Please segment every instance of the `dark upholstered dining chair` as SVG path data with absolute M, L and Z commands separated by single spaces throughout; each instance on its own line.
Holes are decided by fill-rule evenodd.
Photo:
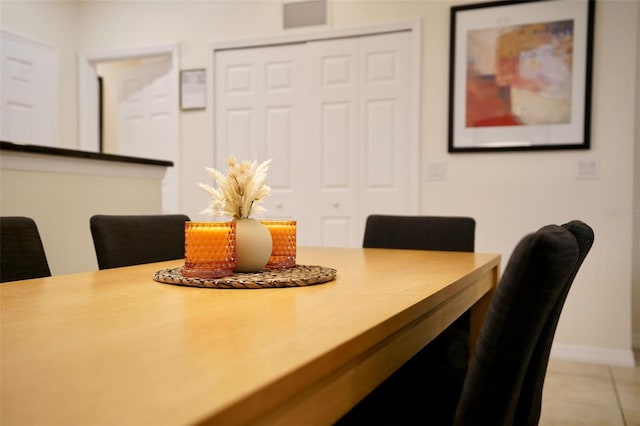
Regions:
M 475 248 L 475 234 L 476 222 L 474 218 L 462 216 L 426 216 L 390 215 L 372 214 L 367 217 L 363 242 L 363 248 L 387 248 L 406 249 L 473 252 Z M 413 357 L 412 364 L 422 363 L 423 369 L 431 370 L 430 376 L 443 376 L 443 385 L 440 390 L 440 396 L 446 401 L 453 399 L 460 391 L 457 384 L 462 381 L 468 367 L 470 334 L 470 315 L 467 311 L 451 324 L 444 331 Z
M 52 276 L 50 270 L 38 228 L 33 218 L 14 216 L 0 217 L 0 282 L 4 282 Z
M 95 215 L 90 218 L 90 227 L 99 268 L 104 269 L 184 258 L 184 222 L 191 220 L 188 216 L 179 214 L 171 215 Z
M 518 424 L 536 425 L 540 417 L 543 386 L 546 374 L 551 347 L 559 319 L 565 302 L 574 279 L 594 242 L 594 233 L 592 228 L 580 220 L 573 220 L 563 225 L 575 238 L 578 244 L 579 252 L 578 261 L 570 277 L 556 301 L 533 352 L 522 387 L 518 404 L 516 420 Z
M 475 244 L 475 229 L 476 223 L 474 219 L 470 217 L 440 216 L 418 216 L 384 215 L 373 214 L 368 216 L 366 222 L 363 243 L 364 248 L 389 248 L 473 252 Z
M 594 241 L 593 231 L 585 222 L 573 221 L 562 226 L 549 225 L 525 236 L 519 241 L 511 255 L 498 285 L 481 328 L 476 348 L 467 372 L 459 387 L 461 391 L 456 399 L 448 403 L 440 397 L 439 387 L 441 383 L 424 374 L 423 366 L 411 360 L 340 420 L 337 424 L 415 424 L 458 425 L 537 425 L 540 417 L 541 397 L 551 345 L 559 318 L 572 283 Z

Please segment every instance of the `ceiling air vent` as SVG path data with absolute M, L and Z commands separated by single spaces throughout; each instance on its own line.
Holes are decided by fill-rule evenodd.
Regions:
M 283 8 L 283 27 L 286 29 L 302 27 L 320 25 L 326 25 L 327 21 L 327 0 L 307 0 L 305 1 L 297 1 L 284 3 Z

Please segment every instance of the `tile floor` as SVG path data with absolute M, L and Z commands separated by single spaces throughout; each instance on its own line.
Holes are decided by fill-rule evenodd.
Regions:
M 640 350 L 634 350 L 636 368 L 629 368 L 588 363 L 574 362 L 552 358 L 549 362 L 543 395 L 542 410 L 539 426 L 581 425 L 614 426 L 640 426 Z

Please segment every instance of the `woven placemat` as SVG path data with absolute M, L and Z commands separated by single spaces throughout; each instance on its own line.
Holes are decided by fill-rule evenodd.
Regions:
M 274 288 L 308 286 L 327 282 L 335 279 L 337 273 L 336 269 L 313 265 L 297 265 L 292 268 L 273 270 L 267 269 L 257 273 L 235 273 L 230 276 L 213 279 L 182 277 L 182 267 L 157 271 L 154 275 L 154 281 L 168 284 L 208 288 L 233 289 L 251 289 Z

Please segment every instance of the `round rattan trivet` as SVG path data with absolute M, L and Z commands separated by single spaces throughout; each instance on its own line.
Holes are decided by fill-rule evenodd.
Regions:
M 256 273 L 238 273 L 222 278 L 191 278 L 182 276 L 182 267 L 157 271 L 154 275 L 154 280 L 163 283 L 196 287 L 228 289 L 250 289 L 273 288 L 306 286 L 328 282 L 335 279 L 337 273 L 336 269 L 312 265 L 297 265 L 293 268 L 281 269 L 269 269 Z

